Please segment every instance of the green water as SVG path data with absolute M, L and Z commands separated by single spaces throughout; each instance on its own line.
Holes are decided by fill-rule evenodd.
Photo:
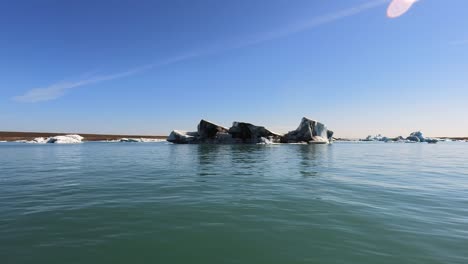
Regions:
M 292 145 L 238 146 L 173 145 L 164 143 L 86 143 L 78 145 L 35 145 L 2 143 L 0 147 L 0 263 L 293 263 L 468 263 L 468 143 L 424 144 L 358 144 L 344 143 L 327 146 Z

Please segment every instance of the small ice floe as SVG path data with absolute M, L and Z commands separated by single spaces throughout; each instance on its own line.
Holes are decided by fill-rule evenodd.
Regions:
M 120 139 L 115 139 L 117 140 L 100 140 L 94 142 L 109 143 L 113 143 L 120 142 Z
M 25 143 L 40 144 L 52 143 L 57 144 L 73 144 L 82 143 L 83 137 L 79 135 L 73 134 L 69 135 L 63 135 L 46 138 L 42 137 L 39 137 L 29 141 L 16 141 L 19 142 Z
M 123 138 L 118 141 L 119 142 L 139 142 L 148 143 L 165 142 L 166 140 L 167 139 L 162 139 L 144 138 Z
M 439 139 L 439 141 L 444 142 L 451 142 L 454 140 L 447 138 L 442 138 L 444 139 Z
M 30 141 L 25 142 L 27 143 L 48 143 L 46 142 L 50 139 L 49 138 L 39 137 L 37 138 L 36 138 Z
M 120 142 L 140 142 L 140 141 L 139 139 L 127 138 L 122 138 L 121 137 Z
M 370 135 L 365 138 L 366 139 L 362 139 L 359 141 L 382 141 L 384 142 L 388 140 L 388 138 L 380 134 L 375 136 Z
M 417 2 L 419 0 L 393 0 L 388 7 L 387 12 L 387 16 L 390 18 L 396 18 L 406 13 L 411 8 L 413 4 Z
M 155 143 L 160 142 L 167 142 L 167 140 L 165 139 L 161 139 L 145 138 L 141 138 L 141 142 Z

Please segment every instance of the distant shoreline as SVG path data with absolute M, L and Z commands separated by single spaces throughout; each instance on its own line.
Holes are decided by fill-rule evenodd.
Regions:
M 42 132 L 26 132 L 4 131 L 0 131 L 0 141 L 7 141 L 32 140 L 39 137 L 51 137 L 61 135 L 78 134 L 84 137 L 84 141 L 95 141 L 118 140 L 124 138 L 135 138 L 158 139 L 166 139 L 168 136 L 154 135 L 144 135 L 106 134 L 99 134 L 77 133 L 64 133 Z M 463 140 L 468 140 L 468 137 L 436 137 L 440 139 Z M 339 141 L 359 141 L 359 139 L 341 138 L 334 138 L 334 140 Z
M 448 139 L 456 141 L 459 140 L 468 140 L 468 137 L 434 137 L 432 138 L 443 139 Z M 359 139 L 353 138 L 332 138 L 336 141 L 364 141 Z
M 51 137 L 61 135 L 74 134 L 78 134 L 84 137 L 84 141 L 99 141 L 114 140 L 118 140 L 122 138 L 135 138 L 158 139 L 166 139 L 168 136 L 162 136 L 140 135 L 127 135 L 105 134 L 98 134 L 76 133 L 62 133 L 40 132 L 22 132 L 4 131 L 0 131 L 0 141 L 9 141 L 28 140 L 32 140 L 39 137 Z

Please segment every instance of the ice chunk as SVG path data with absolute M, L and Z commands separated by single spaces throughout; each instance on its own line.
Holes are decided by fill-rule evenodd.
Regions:
M 120 142 L 142 142 L 149 143 L 162 142 L 166 141 L 166 139 L 162 139 L 144 138 L 123 138 L 117 141 Z
M 79 135 L 73 134 L 69 135 L 58 136 L 52 137 L 47 140 L 47 143 L 64 144 L 71 144 L 82 143 L 83 137 Z

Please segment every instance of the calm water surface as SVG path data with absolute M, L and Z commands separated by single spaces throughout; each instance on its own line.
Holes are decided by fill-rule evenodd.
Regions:
M 0 263 L 222 263 L 468 263 L 468 143 L 422 144 L 364 144 L 340 143 L 329 146 L 317 145 L 259 145 L 245 146 L 173 145 L 165 143 L 87 143 L 76 145 L 38 145 L 2 143 L 0 147 Z

